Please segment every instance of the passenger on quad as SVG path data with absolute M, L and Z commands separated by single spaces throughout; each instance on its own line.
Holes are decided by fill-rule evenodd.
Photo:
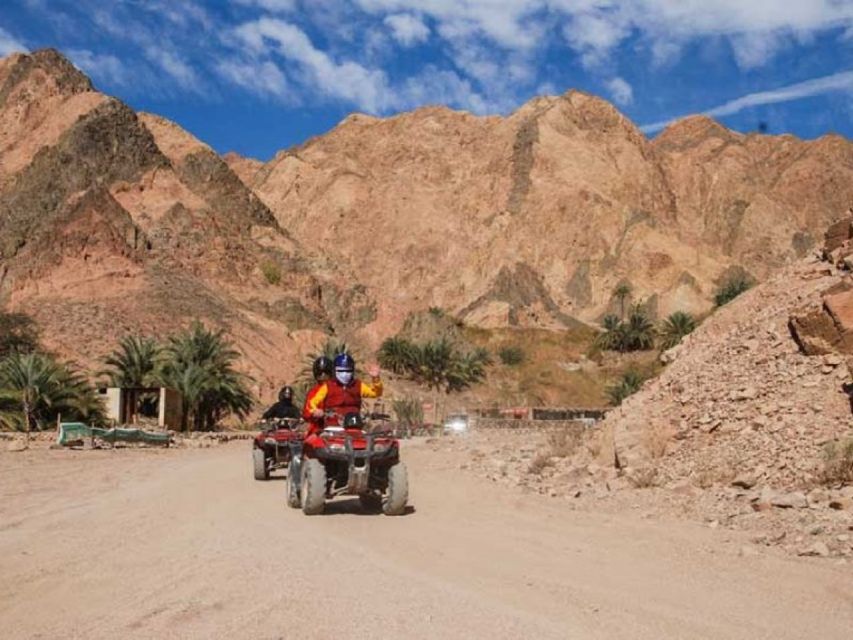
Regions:
M 317 420 L 313 416 L 309 407 L 319 390 L 332 375 L 334 366 L 332 360 L 323 355 L 317 358 L 313 364 L 313 376 L 315 380 L 315 386 L 310 389 L 307 393 L 303 407 L 302 416 L 303 420 L 308 423 L 311 431 L 315 430 L 315 427 L 322 425 L 322 419 Z
M 289 386 L 284 386 L 279 392 L 278 401 L 266 410 L 262 416 L 262 420 L 291 419 L 300 419 L 300 413 L 298 409 L 293 403 L 293 389 Z
M 382 396 L 383 386 L 378 365 L 370 365 L 367 370 L 372 379 L 371 383 L 366 383 L 354 377 L 355 361 L 349 354 L 339 354 L 334 361 L 334 376 L 316 386 L 308 395 L 302 415 L 312 420 L 312 430 L 319 428 L 326 413 L 331 412 L 337 416 L 339 422 L 343 422 L 344 417 L 348 414 L 361 412 L 362 398 L 376 398 Z

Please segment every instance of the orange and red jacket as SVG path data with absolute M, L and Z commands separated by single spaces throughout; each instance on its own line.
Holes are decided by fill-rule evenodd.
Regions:
M 342 417 L 349 413 L 361 411 L 362 398 L 376 398 L 382 396 L 383 386 L 382 381 L 378 379 L 369 384 L 355 378 L 348 386 L 341 385 L 336 379 L 332 379 L 316 385 L 307 393 L 303 411 L 303 418 L 316 426 L 318 419 L 312 415 L 317 409 L 333 411 Z

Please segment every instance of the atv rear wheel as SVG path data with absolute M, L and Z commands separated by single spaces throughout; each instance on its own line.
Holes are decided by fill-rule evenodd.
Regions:
M 297 482 L 295 483 L 296 465 L 289 465 L 286 485 L 287 505 L 292 508 L 301 508 L 300 491 L 299 493 Z
M 408 481 L 406 465 L 400 462 L 390 467 L 388 474 L 388 484 L 386 492 L 382 500 L 382 510 L 385 515 L 402 515 L 405 511 L 408 498 Z
M 324 511 L 325 503 L 326 479 L 326 469 L 317 459 L 308 459 L 303 462 L 303 471 L 300 496 L 303 513 L 307 515 L 315 515 L 320 514 Z
M 255 448 L 253 451 L 253 462 L 254 480 L 269 480 L 269 469 L 267 463 L 265 452 L 259 448 Z

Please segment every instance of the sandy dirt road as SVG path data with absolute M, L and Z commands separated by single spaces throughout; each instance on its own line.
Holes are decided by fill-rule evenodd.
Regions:
M 7 638 L 468 638 L 796 638 L 849 639 L 853 633 L 853 568 L 824 560 L 788 558 L 767 552 L 740 558 L 741 540 L 730 533 L 691 524 L 643 520 L 634 513 L 614 516 L 571 510 L 564 501 L 496 490 L 494 485 L 457 470 L 462 453 L 439 459 L 425 443 L 406 445 L 414 513 L 399 518 L 361 514 L 355 501 L 336 501 L 325 516 L 309 517 L 284 505 L 284 481 L 252 481 L 249 448 L 245 441 L 205 450 L 0 453 L 0 636 Z

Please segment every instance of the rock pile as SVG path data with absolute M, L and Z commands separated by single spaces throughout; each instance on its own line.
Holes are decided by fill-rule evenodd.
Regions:
M 600 509 L 640 507 L 650 513 L 684 515 L 718 526 L 749 531 L 756 544 L 779 546 L 798 555 L 853 557 L 853 488 L 850 477 L 828 477 L 827 450 L 831 445 L 853 441 L 850 389 L 853 354 L 846 339 L 853 322 L 842 312 L 847 294 L 853 298 L 851 276 L 834 265 L 813 258 L 785 268 L 767 282 L 752 289 L 713 314 L 677 347 L 661 356 L 668 365 L 663 373 L 609 414 L 599 427 L 573 439 L 572 447 L 555 447 L 561 440 L 548 432 L 538 437 L 494 432 L 483 434 L 469 465 L 494 481 Z
M 663 356 L 671 362 L 664 373 L 612 412 L 603 423 L 604 444 L 601 461 L 625 469 L 655 466 L 663 483 L 686 479 L 699 485 L 725 484 L 746 475 L 756 484 L 788 489 L 801 489 L 819 482 L 824 463 L 824 447 L 828 442 L 853 436 L 853 422 L 846 385 L 852 379 L 843 352 L 809 356 L 802 352 L 789 329 L 789 319 L 815 314 L 822 304 L 822 293 L 844 282 L 841 274 L 828 271 L 824 265 L 813 261 L 793 266 L 718 311 L 680 345 Z

